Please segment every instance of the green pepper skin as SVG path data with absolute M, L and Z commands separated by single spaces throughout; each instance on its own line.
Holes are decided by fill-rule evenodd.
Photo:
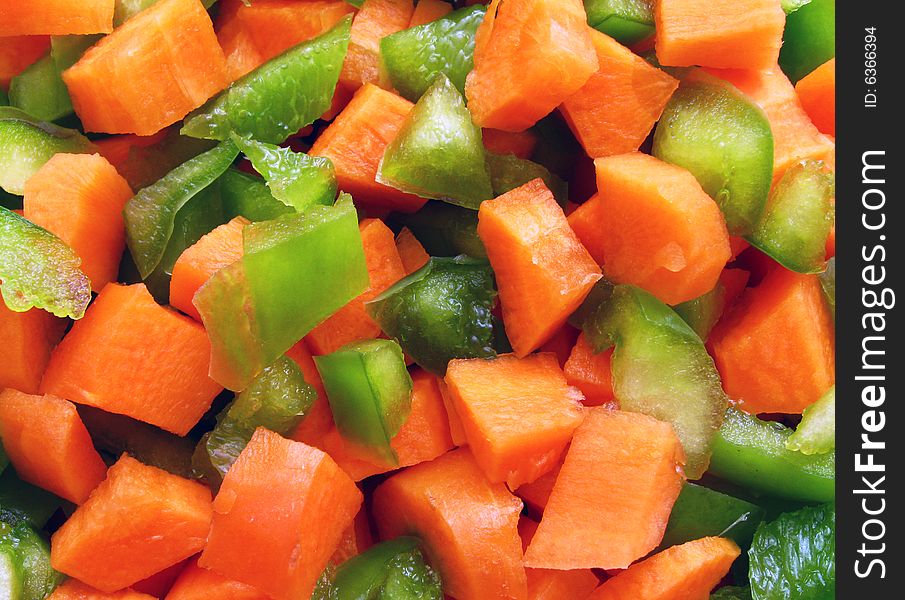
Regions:
M 9 105 L 9 99 L 7 93 L 2 89 L 0 89 L 0 107 Z
M 615 39 L 624 45 L 631 45 L 651 36 L 655 31 L 652 2 L 648 0 L 585 0 L 584 4 L 587 15 L 588 23 L 591 27 Z
M 690 483 L 686 483 L 674 505 L 660 547 L 662 549 L 704 537 L 713 536 L 725 537 L 734 540 L 741 548 L 746 548 L 751 542 L 757 527 L 764 517 L 764 510 L 752 503 L 708 488 Z
M 779 59 L 779 65 L 793 84 L 797 82 L 812 71 L 835 56 L 835 0 L 812 0 L 787 16 Z
M 834 319 L 835 321 L 835 294 L 836 280 L 835 276 L 836 272 L 836 261 L 834 255 L 827 263 L 827 267 L 824 272 L 818 275 L 825 298 L 831 310 Z
M 714 593 L 710 595 L 710 600 L 752 600 L 751 590 L 747 587 L 727 586 L 717 589 Z
M 22 522 L 5 531 L 0 536 L 0 552 L 8 555 L 10 551 L 14 552 L 20 565 L 23 577 L 20 595 L 21 600 L 42 600 L 48 596 L 63 579 L 63 575 L 52 568 L 50 564 L 50 548 L 48 543 L 27 523 Z
M 652 154 L 662 160 L 682 167 L 690 171 L 723 212 L 729 233 L 733 235 L 745 235 L 753 230 L 765 208 L 772 182 L 774 153 L 773 137 L 769 122 L 761 109 L 730 84 L 713 78 L 700 79 L 685 79 L 668 102 L 654 134 Z
M 481 131 L 473 122 L 462 95 L 444 74 L 440 74 L 409 113 L 394 140 L 387 145 L 376 176 L 378 181 L 394 188 L 426 198 L 437 199 L 476 210 L 482 201 L 493 197 L 490 175 L 486 166 Z
M 821 398 L 803 411 L 802 419 L 795 431 L 786 441 L 786 449 L 802 452 L 807 455 L 825 453 L 835 449 L 835 433 L 836 429 L 835 414 L 835 384 Z
M 0 523 L 7 524 L 12 527 L 24 522 L 38 529 L 43 528 L 51 517 L 60 507 L 65 505 L 69 508 L 69 503 L 42 489 L 19 479 L 13 469 L 6 469 L 0 477 Z
M 443 596 L 439 577 L 425 562 L 418 548 L 419 540 L 411 537 L 400 537 L 374 546 L 363 553 L 348 560 L 337 569 L 329 598 L 333 600 L 442 600 Z
M 9 100 L 11 105 L 19 108 L 38 119 L 49 121 L 53 121 L 72 113 L 73 109 L 66 86 L 62 79 L 52 56 L 48 54 L 28 67 L 18 75 L 12 78 L 9 89 Z
M 753 492 L 793 500 L 816 502 L 832 501 L 835 497 L 835 452 L 810 456 L 786 448 L 786 442 L 793 433 L 791 429 L 778 423 L 764 421 L 734 408 L 730 408 L 715 440 L 709 472 L 716 476 Z
M 749 576 L 754 600 L 829 600 L 835 598 L 835 508 L 832 503 L 814 507 L 806 507 L 795 512 L 783 514 L 773 522 L 762 524 L 757 530 L 749 554 L 750 561 Z
M 234 134 L 263 142 L 278 144 L 319 118 L 330 106 L 350 38 L 351 18 L 345 17 L 329 31 L 309 41 L 303 42 L 264 64 L 232 84 L 197 110 L 186 117 L 181 133 L 192 137 L 225 140 Z
M 314 357 L 338 431 L 344 437 L 374 451 L 380 457 L 394 464 L 398 464 L 398 459 L 390 443 L 408 417 L 411 407 L 412 380 L 406 368 L 405 359 L 401 348 L 396 341 L 379 339 L 351 343 L 330 354 Z
M 448 362 L 455 358 L 488 358 L 497 355 L 493 349 L 493 322 L 491 312 L 496 294 L 492 271 L 486 262 L 461 256 L 453 258 L 431 258 L 425 266 L 395 284 L 366 305 L 368 312 L 386 334 L 396 339 L 405 352 L 425 369 L 439 375 L 445 374 Z
M 487 151 L 485 156 L 491 179 L 491 183 L 494 197 L 501 195 L 537 178 L 541 178 L 553 194 L 559 204 L 564 207 L 568 199 L 568 184 L 543 166 L 537 163 L 511 155 L 497 154 Z
M 725 309 L 725 287 L 719 280 L 714 289 L 699 297 L 680 304 L 673 307 L 675 311 L 695 332 L 701 340 L 706 340 Z
M 671 423 L 683 446 L 686 456 L 685 473 L 690 480 L 699 479 L 707 468 L 714 437 L 722 422 L 728 403 L 715 366 L 702 341 L 677 313 L 644 290 L 628 285 L 616 285 L 610 297 L 584 322 L 583 331 L 597 353 L 613 345 L 612 368 L 614 390 L 622 409 L 642 413 Z
M 295 212 L 293 208 L 274 198 L 263 179 L 231 167 L 229 167 L 218 180 L 219 191 L 225 214 L 229 219 L 240 215 L 251 221 L 264 221 L 274 219 L 281 215 Z
M 483 243 L 477 234 L 478 213 L 473 210 L 438 201 L 429 201 L 416 213 L 403 216 L 403 223 L 410 228 L 430 256 L 450 257 L 464 254 L 474 258 L 486 260 L 487 256 Z
M 465 78 L 474 66 L 473 62 L 475 33 L 486 12 L 486 6 L 478 4 L 456 10 L 432 22 L 393 33 L 381 39 L 380 44 L 381 68 L 400 95 L 413 102 L 419 99 L 441 73 L 445 74 L 459 91 L 464 94 Z

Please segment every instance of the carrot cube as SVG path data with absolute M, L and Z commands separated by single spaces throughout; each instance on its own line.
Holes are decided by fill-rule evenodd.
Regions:
M 340 76 L 340 84 L 354 91 L 364 84 L 377 84 L 380 78 L 380 41 L 383 37 L 408 28 L 415 9 L 413 0 L 365 0 L 355 17 L 352 24 L 350 43 Z
M 106 33 L 113 31 L 113 23 L 115 0 L 82 0 L 78 2 L 67 0 L 0 0 L 0 36 L 85 34 Z
M 584 395 L 585 399 L 584 404 L 591 406 L 598 406 L 615 400 L 611 364 L 613 349 L 611 348 L 600 353 L 595 353 L 583 333 L 578 338 L 566 363 L 563 370 L 567 381 L 570 385 L 577 387 Z
M 213 571 L 199 567 L 196 560 L 192 560 L 179 575 L 166 597 L 166 600 L 208 600 L 214 598 L 218 600 L 268 600 L 269 596 L 249 585 L 228 579 Z
M 69 320 L 56 317 L 45 310 L 33 308 L 25 312 L 16 312 L 6 307 L 4 302 L 0 301 L 0 347 L 4 350 L 3 357 L 0 361 L 0 388 L 13 388 L 26 393 L 37 393 L 45 370 L 53 349 L 62 337 Z

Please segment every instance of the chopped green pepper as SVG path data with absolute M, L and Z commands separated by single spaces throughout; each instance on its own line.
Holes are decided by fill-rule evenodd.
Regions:
M 835 0 L 812 0 L 787 15 L 779 61 L 780 66 L 792 83 L 796 83 L 810 72 L 835 56 Z
M 835 449 L 835 384 L 821 398 L 803 411 L 802 420 L 796 430 L 786 441 L 786 448 L 808 454 L 822 454 Z
M 263 179 L 231 167 L 229 167 L 218 180 L 220 196 L 227 217 L 243 216 L 251 221 L 261 221 L 273 219 L 281 215 L 295 212 L 293 208 L 274 198 Z
M 834 319 L 835 319 L 835 291 L 836 283 L 835 279 L 836 267 L 835 255 L 827 262 L 827 266 L 824 272 L 818 275 L 825 298 L 830 308 Z
M 710 595 L 710 600 L 752 600 L 751 591 L 749 587 L 726 586 L 716 590 L 713 594 Z
M 699 297 L 682 303 L 673 307 L 675 311 L 695 332 L 702 340 L 706 340 L 710 332 L 724 311 L 726 296 L 726 289 L 722 282 L 718 281 L 714 289 Z
M 443 596 L 439 576 L 426 564 L 422 555 L 418 548 L 419 540 L 411 537 L 400 537 L 374 546 L 363 553 L 348 560 L 337 569 L 332 585 L 332 600 L 442 600 Z
M 69 114 L 73 111 L 67 88 L 61 77 L 60 72 L 50 53 L 32 64 L 11 80 L 9 88 L 9 100 L 11 105 L 19 108 L 38 119 L 49 121 L 53 121 Z
M 638 42 L 652 35 L 655 29 L 654 25 L 653 4 L 650 0 L 584 0 L 584 4 L 587 15 L 588 24 L 595 29 L 615 39 L 625 45 L 630 45 Z
M 165 131 L 162 140 L 146 146 L 137 145 L 130 148 L 127 155 L 123 161 L 116 165 L 117 170 L 127 181 L 134 192 L 155 183 L 174 169 L 191 159 L 215 147 L 217 143 L 210 140 L 203 140 L 180 135 L 177 129 L 173 128 Z
M 18 590 L 18 595 L 7 595 L 7 597 L 25 600 L 45 600 L 62 580 L 63 576 L 52 568 L 50 562 L 50 546 L 28 523 L 20 523 L 12 527 L 4 523 L 0 530 L 0 564 L 18 564 L 20 568 L 18 581 L 12 583 L 11 587 Z M 0 590 L 10 589 L 3 586 L 4 582 L 0 581 Z M 0 574 L 5 570 L 0 566 Z
M 660 549 L 709 536 L 719 536 L 731 539 L 744 548 L 750 544 L 757 527 L 764 517 L 765 512 L 759 506 L 738 498 L 701 486 L 686 482 L 672 509 L 667 527 L 660 545 Z
M 438 201 L 429 201 L 417 212 L 402 218 L 404 224 L 411 229 L 430 256 L 441 256 L 450 257 L 462 254 L 485 260 L 487 256 L 483 243 L 477 234 L 478 213 L 473 210 Z
M 63 505 L 68 503 L 49 492 L 21 480 L 13 469 L 6 469 L 0 476 L 0 522 L 15 526 L 23 522 L 28 523 L 36 528 L 43 528 L 52 515 Z
M 493 195 L 498 196 L 540 177 L 553 194 L 559 204 L 564 206 L 568 199 L 568 184 L 563 180 L 538 163 L 523 159 L 511 154 L 497 154 L 487 151 L 485 155 L 488 168 L 490 173 Z

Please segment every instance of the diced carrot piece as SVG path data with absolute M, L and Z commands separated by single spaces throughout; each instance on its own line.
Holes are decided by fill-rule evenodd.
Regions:
M 541 179 L 536 179 L 494 199 L 482 202 L 479 212 L 478 234 L 484 244 L 497 281 L 506 331 L 517 356 L 527 355 L 550 338 L 580 304 L 601 275 L 600 269 L 582 245 L 570 227 L 561 208 Z
M 106 159 L 98 154 L 70 154 L 60 153 L 55 155 L 27 180 L 25 185 L 24 214 L 27 219 L 55 234 L 71 247 L 82 260 L 80 267 L 88 277 L 95 292 L 100 291 L 108 283 L 116 279 L 125 244 L 125 232 L 122 214 L 123 207 L 133 194 L 127 182 Z
M 557 477 L 562 467 L 562 460 L 556 463 L 552 469 L 534 481 L 520 486 L 515 490 L 515 494 L 525 502 L 527 508 L 537 516 L 541 516 L 548 501 Z
M 595 352 L 583 333 L 578 338 L 564 367 L 564 372 L 567 382 L 581 391 L 585 398 L 584 403 L 589 406 L 598 406 L 611 402 L 615 399 L 611 369 L 611 364 L 613 349 L 611 348 L 599 353 Z
M 828 61 L 797 82 L 795 88 L 800 102 L 813 123 L 820 132 L 828 135 L 835 136 L 835 58 Z
M 598 194 L 594 194 L 587 200 L 573 209 L 568 215 L 567 219 L 569 224 L 582 244 L 597 264 L 601 265 L 605 264 L 603 236 L 599 232 L 599 222 L 601 206 L 601 200 Z
M 584 416 L 581 406 L 582 396 L 578 390 L 569 386 L 554 354 L 540 353 L 519 359 L 512 355 L 502 355 L 493 360 L 473 359 L 450 361 L 445 380 L 451 398 L 462 423 L 467 440 L 477 463 L 491 482 L 505 482 L 511 490 L 536 479 L 553 468 Z
M 29 395 L 9 388 L 0 392 L 0 436 L 4 448 L 19 477 L 76 504 L 81 504 L 106 475 L 106 466 L 94 447 L 92 441 L 73 404 L 58 397 Z
M 99 153 L 118 170 L 128 159 L 133 148 L 138 149 L 154 145 L 163 141 L 167 135 L 167 130 L 162 130 L 156 134 L 148 136 L 139 136 L 132 134 L 118 135 L 110 136 L 94 141 Z
M 413 0 L 365 0 L 353 21 L 349 46 L 340 76 L 340 83 L 350 89 L 354 90 L 367 83 L 377 84 L 379 80 L 380 41 L 383 37 L 408 28 L 415 9 Z
M 467 441 L 461 420 L 456 412 L 454 404 L 450 396 L 449 391 L 443 379 L 438 379 L 438 385 L 446 411 L 450 433 L 454 446 L 458 447 L 467 445 Z
M 452 11 L 452 5 L 444 0 L 418 0 L 408 26 L 409 28 L 429 23 L 434 21 L 446 15 Z
M 254 586 L 277 600 L 309 597 L 328 561 L 340 542 L 343 532 L 352 521 L 362 504 L 362 493 L 327 454 L 305 444 L 288 440 L 264 428 L 259 428 L 228 472 L 213 505 L 214 514 L 207 545 L 198 562 L 199 566 L 211 569 L 227 577 Z
M 476 33 L 474 55 L 474 69 L 467 77 L 465 91 L 474 122 L 479 126 L 511 131 L 521 131 L 529 128 L 581 88 L 599 67 L 585 13 L 581 0 L 493 0 Z
M 823 394 L 835 381 L 834 330 L 831 314 L 825 303 L 819 281 L 815 275 L 798 274 L 779 267 L 769 272 L 759 285 L 746 291 L 736 308 L 718 324 L 710 337 L 713 355 L 727 394 L 740 402 L 740 408 L 751 413 L 799 413 Z
M 738 68 L 753 69 L 768 68 L 777 63 L 786 18 L 780 0 L 740 0 L 716 3 L 706 0 L 660 0 L 655 4 L 656 54 L 661 64 L 672 66 L 690 66 L 699 65 L 720 68 Z
M 120 590 L 196 553 L 204 547 L 211 521 L 211 496 L 208 487 L 141 463 L 124 454 L 108 471 L 105 479 L 51 538 L 51 564 L 56 570 L 78 579 L 104 592 Z
M 667 73 L 655 67 L 612 38 L 595 30 L 590 30 L 600 67 L 581 89 L 561 103 L 560 110 L 570 128 L 591 158 L 615 155 L 638 150 L 659 118 L 669 99 L 678 86 L 678 81 Z
M 41 309 L 34 308 L 24 312 L 14 312 L 0 299 L 0 348 L 3 348 L 3 357 L 0 361 L 0 388 L 13 388 L 26 393 L 38 393 L 40 383 L 54 347 L 60 341 L 67 326 L 68 320 L 56 317 L 50 313 Z
M 720 282 L 723 286 L 724 290 L 724 313 L 725 315 L 744 291 L 750 278 L 750 273 L 744 269 L 736 268 L 724 270 L 720 277 Z
M 352 524 L 347 527 L 343 534 L 339 545 L 331 557 L 330 562 L 335 565 L 339 565 L 349 559 L 361 554 L 374 544 L 373 534 L 372 533 L 367 511 L 363 506 L 355 517 Z
M 108 33 L 113 31 L 113 21 L 115 0 L 83 0 L 76 2 L 65 0 L 0 0 L 0 36 L 53 35 Z
M 301 422 L 289 437 L 294 440 L 313 446 L 319 446 L 324 436 L 332 429 L 334 424 L 332 414 L 323 384 L 311 354 L 303 339 L 284 354 L 293 360 L 299 367 L 306 382 L 315 388 L 317 398 Z
M 314 142 L 308 154 L 329 158 L 333 162 L 339 187 L 353 195 L 357 204 L 389 208 L 403 212 L 415 212 L 427 201 L 376 182 L 377 169 L 386 147 L 395 137 L 413 105 L 403 98 L 371 84 L 366 84 L 359 89 L 345 108 Z
M 216 37 L 208 14 L 199 0 L 162 0 L 129 20 L 89 49 L 76 64 L 62 74 L 76 112 L 87 131 L 151 135 L 184 117 L 229 83 L 225 59 Z
M 539 352 L 549 352 L 554 354 L 560 367 L 563 368 L 568 359 L 576 341 L 581 332 L 577 329 L 566 323 L 546 342 L 539 347 Z
M 517 132 L 512 132 L 489 128 L 482 129 L 482 136 L 484 147 L 489 151 L 498 154 L 512 154 L 523 159 L 530 159 L 538 142 L 538 138 L 537 134 L 529 130 Z
M 727 573 L 733 562 L 741 554 L 738 546 L 729 539 L 717 537 L 706 537 L 668 548 L 634 565 L 604 582 L 589 596 L 588 600 L 627 600 L 631 599 L 658 600 L 673 600 L 679 598 L 686 600 L 705 600 L 710 597 L 710 593 Z
M 331 105 L 325 113 L 320 118 L 325 121 L 330 121 L 334 120 L 336 116 L 340 114 L 352 99 L 353 93 L 343 86 L 337 85 L 334 91 L 334 94 L 331 100 Z
M 522 550 L 517 528 L 522 502 L 509 493 L 505 486 L 488 482 L 467 449 L 460 449 L 448 453 L 432 461 L 413 466 L 389 478 L 374 491 L 373 512 L 382 539 L 391 539 L 400 535 L 416 535 L 422 540 L 428 560 L 438 570 L 444 585 L 444 591 L 459 600 L 523 600 L 527 599 L 525 571 L 522 564 Z
M 836 255 L 836 235 L 835 224 L 834 224 L 827 238 L 826 247 L 826 259 L 828 260 Z
M 20 73 L 27 67 L 43 56 L 50 49 L 50 37 L 45 35 L 25 36 L 18 36 L 0 37 L 0 89 L 6 90 L 12 78 Z
M 525 565 L 533 568 L 568 569 L 591 568 L 615 569 L 626 567 L 655 548 L 661 541 L 671 510 L 684 482 L 680 466 L 685 462 L 682 447 L 671 425 L 639 413 L 622 412 L 600 407 L 590 410 L 584 422 L 576 431 L 546 506 L 538 529 L 525 555 Z
M 167 595 L 165 600 L 207 600 L 215 598 L 219 600 L 268 600 L 269 596 L 249 585 L 228 579 L 213 571 L 198 566 L 197 560 L 191 560 L 178 577 Z
M 133 591 L 149 595 L 155 598 L 161 598 L 165 597 L 179 576 L 186 568 L 188 562 L 194 562 L 194 559 L 190 559 L 176 563 L 134 584 L 131 588 Z
M 526 568 L 528 600 L 568 600 L 583 599 L 595 589 L 600 582 L 591 569 L 583 569 L 566 571 Z M 523 548 L 527 548 L 538 526 L 537 522 L 523 516 L 519 522 L 519 532 L 522 542 Z
M 370 218 L 362 221 L 359 225 L 370 283 L 368 289 L 317 326 L 305 338 L 306 343 L 315 355 L 329 354 L 349 343 L 356 341 L 376 338 L 382 335 L 380 327 L 368 314 L 365 308 L 365 303 L 371 300 L 407 274 L 397 249 L 393 232 L 379 219 Z
M 107 285 L 89 307 L 84 318 L 77 322 L 53 352 L 41 385 L 42 391 L 110 412 L 126 415 L 183 436 L 198 422 L 222 387 L 208 377 L 210 344 L 202 326 L 189 318 L 157 305 L 143 284 L 124 286 L 112 283 Z
M 396 247 L 403 265 L 406 275 L 410 274 L 418 270 L 426 264 L 430 257 L 424 248 L 411 231 L 411 230 L 404 226 L 396 237 Z
M 106 593 L 95 589 L 75 579 L 67 579 L 54 590 L 47 600 L 156 600 L 154 596 L 129 589 L 122 590 Z
M 237 216 L 227 223 L 219 226 L 201 238 L 181 254 L 173 266 L 170 284 L 169 300 L 171 305 L 201 323 L 201 318 L 192 301 L 197 290 L 217 271 L 240 259 L 243 254 L 243 229 L 250 222 L 243 217 Z

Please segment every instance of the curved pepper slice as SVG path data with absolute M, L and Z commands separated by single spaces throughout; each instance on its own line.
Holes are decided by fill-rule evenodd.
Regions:
M 835 433 L 836 429 L 835 414 L 835 384 L 820 399 L 810 406 L 804 409 L 801 421 L 793 434 L 786 440 L 785 445 L 787 449 L 798 451 L 808 455 L 825 453 L 835 449 Z
M 822 64 L 835 56 L 835 0 L 812 0 L 805 2 L 798 1 L 794 3 L 799 5 L 797 9 L 791 12 L 787 11 L 787 15 L 779 61 L 780 66 L 793 84 Z
M 652 2 L 648 0 L 585 0 L 584 4 L 588 19 L 588 24 L 595 29 L 615 39 L 624 45 L 634 44 L 652 35 L 655 29 Z
M 660 549 L 681 544 L 704 537 L 714 536 L 725 537 L 733 540 L 742 548 L 749 546 L 757 527 L 765 516 L 765 511 L 757 505 L 703 486 L 686 483 L 673 506 Z
M 568 184 L 558 176 L 552 173 L 544 166 L 529 160 L 520 158 L 511 154 L 498 154 L 487 151 L 484 156 L 489 170 L 494 197 L 499 196 L 537 178 L 541 178 L 553 194 L 559 204 L 564 207 L 568 199 Z
M 295 212 L 293 208 L 274 198 L 263 179 L 254 175 L 249 174 L 230 166 L 218 180 L 220 196 L 225 214 L 229 219 L 240 215 L 251 221 L 263 221 L 273 219 L 281 215 Z

